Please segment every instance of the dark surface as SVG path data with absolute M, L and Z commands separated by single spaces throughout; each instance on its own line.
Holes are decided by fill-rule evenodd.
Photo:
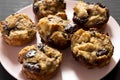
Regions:
M 32 3 L 34 1 L 32 0 L 0 0 L 0 20 L 2 20 L 8 16 L 9 15 L 28 5 Z M 86 0 L 84 1 L 93 2 L 99 2 L 105 5 L 109 8 L 110 12 L 110 15 L 114 17 L 120 25 L 120 0 Z M 113 70 L 106 76 L 101 80 L 120 80 L 120 61 Z M 0 65 L 0 80 L 16 80 L 9 74 L 8 73 L 4 68 L 3 68 L 1 64 Z

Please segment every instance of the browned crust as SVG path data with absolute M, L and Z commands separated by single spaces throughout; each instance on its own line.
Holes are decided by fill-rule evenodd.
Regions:
M 55 70 L 50 73 L 46 73 L 42 74 L 31 72 L 27 70 L 23 67 L 22 69 L 22 73 L 24 73 L 24 74 L 28 79 L 33 80 L 48 80 L 55 76 L 59 69 L 59 65 Z
M 107 7 L 104 6 L 104 8 L 106 8 L 106 15 L 107 15 L 107 17 L 106 20 L 103 21 L 102 23 L 98 23 L 90 26 L 88 25 L 89 26 L 85 25 L 86 22 L 87 22 L 87 18 L 86 19 L 83 19 L 81 20 L 79 17 L 77 17 L 75 13 L 73 14 L 73 22 L 79 25 L 79 26 L 81 26 L 83 29 L 85 29 L 85 30 L 89 30 L 90 28 L 96 28 L 97 31 L 101 31 L 102 29 L 104 29 L 103 27 L 106 27 L 104 25 L 106 25 L 106 23 L 108 22 L 109 18 L 110 17 L 109 10 Z M 101 7 L 101 6 L 99 5 Z M 92 3 L 91 3 L 92 4 Z M 100 4 L 100 3 L 99 4 Z M 102 5 L 102 4 L 101 4 Z
M 63 44 L 59 43 L 55 43 L 52 39 L 51 40 L 49 36 L 47 40 L 43 40 L 42 36 L 41 39 L 41 40 L 44 44 L 45 43 L 50 46 L 54 48 L 57 48 L 58 50 L 62 50 L 69 47 L 71 43 L 70 38 L 68 40 L 67 39 L 65 44 L 61 43 Z
M 11 38 L 8 36 L 2 36 L 4 41 L 9 45 L 14 46 L 21 46 L 26 44 L 34 40 L 35 38 L 35 34 L 29 38 Z
M 35 12 L 34 7 L 35 5 L 34 4 L 38 1 L 40 0 L 34 0 L 33 7 L 33 11 L 35 15 L 37 21 L 40 21 L 38 20 L 42 18 L 47 16 L 49 15 L 45 15 L 40 12 L 41 11 Z M 63 3 L 64 6 L 62 7 L 64 11 L 66 8 L 66 3 Z M 56 13 L 52 13 L 51 15 L 54 15 L 58 13 L 57 11 Z M 61 10 L 60 12 L 65 12 Z M 66 18 L 64 19 L 67 19 L 67 16 L 65 16 Z M 60 16 L 61 16 L 61 15 L 60 14 Z
M 106 17 L 108 17 L 104 22 L 99 24 L 95 24 L 89 27 L 86 27 L 88 26 L 83 24 L 85 23 L 80 24 L 78 24 L 82 22 L 76 22 L 80 20 L 76 20 L 75 22 L 74 18 L 75 16 L 74 14 L 73 21 L 74 22 L 79 26 L 81 27 L 79 28 L 82 28 L 86 30 L 89 30 L 90 28 L 94 28 L 98 31 L 102 31 L 107 23 L 109 19 L 109 16 Z
M 93 62 L 95 63 L 91 64 L 90 64 L 88 60 L 87 60 L 82 56 L 77 57 L 72 51 L 73 58 L 78 62 L 83 65 L 89 69 L 95 68 L 96 67 L 101 68 L 109 64 L 111 59 L 111 57 L 106 58 L 108 59 L 105 58 L 105 59 L 101 57 L 102 58 L 100 58 Z

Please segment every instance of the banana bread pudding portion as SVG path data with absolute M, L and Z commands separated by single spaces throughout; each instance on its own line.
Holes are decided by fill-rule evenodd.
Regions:
M 101 3 L 88 3 L 83 1 L 79 1 L 74 7 L 74 9 L 73 22 L 81 26 L 83 27 L 81 28 L 87 29 L 94 28 L 98 29 L 98 30 L 103 28 L 106 23 L 108 22 L 109 16 L 109 11 L 107 7 L 102 5 Z
M 9 45 L 15 46 L 19 46 L 24 45 L 34 40 L 35 38 L 36 30 L 34 22 L 32 22 L 32 21 L 26 14 L 22 13 L 17 13 L 13 14 L 9 16 L 4 20 L 0 22 L 0 30 L 2 34 L 3 40 Z
M 98 67 L 102 67 L 108 64 L 109 63 L 111 58 L 113 54 L 114 48 L 109 36 L 103 33 L 100 33 L 96 31 L 86 31 L 82 29 L 80 29 L 74 33 L 71 39 L 71 48 L 73 57 L 79 62 L 80 62 L 86 66 L 86 67 L 91 68 Z
M 54 15 L 58 13 L 59 12 L 65 12 L 66 6 L 66 2 L 65 4 L 64 0 L 34 0 L 33 7 L 33 11 L 36 16 L 38 20 L 43 17 L 45 17 L 51 14 Z
M 40 19 L 37 25 L 37 27 L 39 31 L 40 36 L 42 40 L 42 41 L 55 48 L 59 49 L 63 49 L 68 47 L 69 45 L 70 47 L 70 35 L 66 32 L 70 30 L 68 29 L 66 29 L 70 22 L 69 20 L 64 20 L 62 15 L 62 17 L 61 17 L 57 15 L 50 15 L 46 17 Z
M 18 60 L 22 65 L 22 71 L 25 76 L 29 79 L 34 80 L 49 80 L 53 77 L 54 77 L 58 70 L 60 66 L 62 59 L 62 53 L 61 53 L 57 50 L 46 45 L 41 43 L 42 44 L 36 44 L 38 45 L 34 44 L 36 45 L 27 46 L 20 51 L 18 55 Z

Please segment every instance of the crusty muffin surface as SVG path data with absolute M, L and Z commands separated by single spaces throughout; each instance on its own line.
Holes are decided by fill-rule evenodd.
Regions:
M 109 18 L 109 11 L 107 7 L 102 5 L 101 3 L 96 3 L 92 4 L 94 3 L 89 3 L 81 1 L 80 1 L 75 5 L 74 10 L 73 22 L 75 22 L 77 24 L 81 26 L 83 26 L 83 28 L 87 28 L 87 29 L 91 28 L 95 28 L 99 29 L 100 28 L 101 29 L 107 22 Z
M 113 54 L 114 48 L 111 41 L 109 36 L 105 34 L 94 31 L 86 31 L 82 29 L 79 29 L 77 32 L 76 31 L 72 37 L 71 42 L 71 47 L 72 53 L 75 59 L 80 62 L 84 63 L 87 67 L 91 68 L 96 67 L 101 67 L 107 65 L 110 61 L 111 58 Z
M 22 71 L 25 75 L 28 78 L 34 80 L 48 80 L 55 75 L 60 66 L 62 59 L 62 55 L 59 51 L 48 46 L 44 44 L 38 44 L 40 45 L 36 45 L 28 46 L 24 48 L 20 51 L 18 56 L 18 60 L 22 65 L 23 66 Z
M 43 42 L 44 42 L 51 46 L 59 49 L 63 49 L 69 46 L 70 44 L 70 40 L 69 36 L 65 30 L 65 29 L 68 25 L 70 22 L 69 20 L 65 20 L 60 17 L 56 15 L 50 15 L 46 17 L 40 19 L 37 25 L 39 32 L 41 39 L 42 37 Z
M 16 13 L 14 14 L 13 14 L 9 16 L 4 20 L 0 22 L 0 30 L 2 34 L 2 36 L 5 42 L 10 45 L 15 46 L 19 46 L 24 45 L 30 42 L 34 39 L 35 39 L 36 30 L 35 25 L 32 21 L 26 14 L 22 13 Z
M 65 5 L 64 0 L 35 0 L 33 4 L 33 11 L 38 19 L 43 18 L 41 17 L 45 17 L 51 14 L 52 15 L 54 15 L 58 13 L 59 12 L 65 12 L 66 7 L 66 3 Z

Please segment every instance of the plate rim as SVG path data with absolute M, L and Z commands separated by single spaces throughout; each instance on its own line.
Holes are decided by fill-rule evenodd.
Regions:
M 18 79 L 18 77 L 16 75 L 13 75 L 14 71 L 12 72 L 12 74 L 11 74 L 11 71 L 8 70 L 4 64 L 3 60 L 0 58 L 0 62 L 3 67 L 8 72 L 8 74 L 10 74 L 11 76 L 14 77 L 15 79 Z M 32 7 L 32 4 L 28 5 L 22 8 L 15 13 L 19 13 L 24 10 L 27 9 L 27 8 Z M 111 70 L 109 70 L 109 72 L 107 72 L 107 74 L 103 76 L 102 78 L 104 77 L 113 70 L 118 63 L 120 59 L 120 56 L 119 59 L 115 65 L 114 66 Z M 115 22 L 115 24 L 117 24 L 120 27 L 119 23 L 116 20 L 115 18 L 112 17 L 110 14 L 110 16 L 109 19 L 112 19 Z M 72 1 L 72 2 L 77 2 L 77 1 Z M 4 54 L 0 52 L 0 56 L 1 54 Z M 0 36 L 0 38 L 3 38 Z M 1 35 L 1 34 L 0 34 Z

